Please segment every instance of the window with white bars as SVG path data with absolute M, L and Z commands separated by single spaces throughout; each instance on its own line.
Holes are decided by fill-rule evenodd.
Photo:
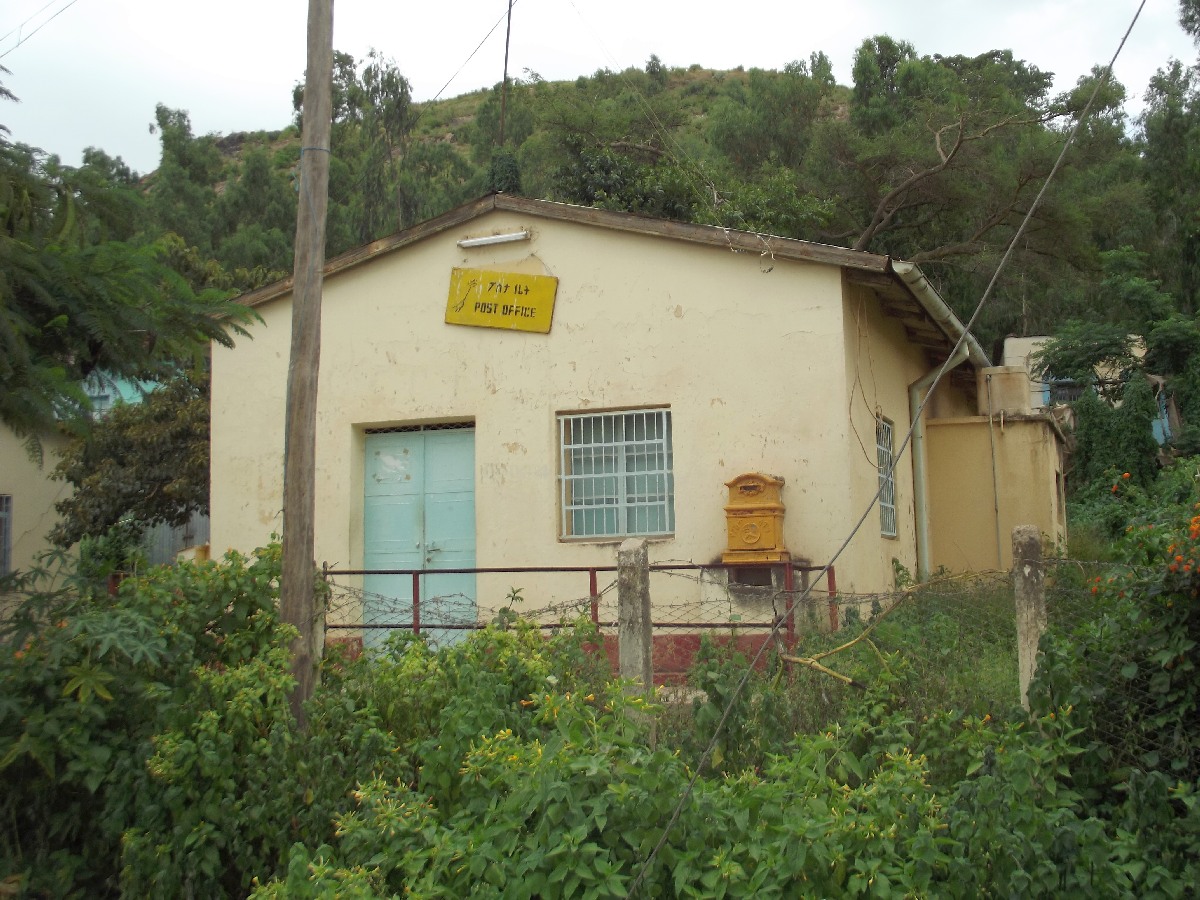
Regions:
M 666 409 L 592 414 L 567 414 L 559 416 L 561 488 L 561 536 L 567 538 L 670 535 L 674 530 L 671 412 Z
M 897 519 L 895 497 L 894 461 L 893 444 L 893 423 L 879 415 L 876 422 L 877 450 L 877 461 L 879 484 L 879 500 L 881 535 L 888 537 L 897 537 Z
M 12 560 L 12 495 L 0 495 L 0 576 L 8 574 L 11 570 Z

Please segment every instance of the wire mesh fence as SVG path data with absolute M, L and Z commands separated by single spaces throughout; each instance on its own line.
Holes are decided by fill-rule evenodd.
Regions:
M 1047 632 L 1042 638 L 1039 675 L 1041 696 L 1050 707 L 1077 705 L 1082 708 L 1076 724 L 1104 746 L 1112 770 L 1159 770 L 1190 780 L 1200 776 L 1200 753 L 1193 745 L 1186 722 L 1198 716 L 1193 675 L 1195 590 L 1181 590 L 1164 583 L 1165 564 L 1146 566 L 1058 559 L 1049 561 L 1047 568 Z

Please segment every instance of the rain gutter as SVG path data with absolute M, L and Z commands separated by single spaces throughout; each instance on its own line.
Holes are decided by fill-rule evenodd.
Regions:
M 917 579 L 927 581 L 931 573 L 931 545 L 929 533 L 929 509 L 924 417 L 922 410 L 923 396 L 942 372 L 948 372 L 968 360 L 978 369 L 990 367 L 991 363 L 982 347 L 948 306 L 916 265 L 908 262 L 890 261 L 891 269 L 908 287 L 921 305 L 956 347 L 947 360 L 911 384 L 908 389 L 910 419 L 912 423 L 912 450 L 917 551 Z

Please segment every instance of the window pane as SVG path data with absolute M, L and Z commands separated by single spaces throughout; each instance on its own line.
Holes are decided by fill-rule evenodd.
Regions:
M 670 412 L 665 409 L 641 412 L 570 416 L 560 417 L 563 536 L 619 536 L 631 534 L 665 534 L 673 530 L 673 483 L 671 475 Z
M 891 422 L 879 416 L 877 420 L 877 463 L 879 475 L 879 501 L 881 532 L 883 536 L 893 537 L 897 535 L 897 520 L 895 502 L 894 461 L 893 448 L 893 426 Z

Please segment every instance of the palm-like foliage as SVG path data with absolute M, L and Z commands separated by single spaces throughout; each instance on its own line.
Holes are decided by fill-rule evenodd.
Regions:
M 116 377 L 155 379 L 177 371 L 179 364 L 200 354 L 211 339 L 227 345 L 247 314 L 218 291 L 196 292 L 167 262 L 163 243 L 95 238 L 98 232 L 134 234 L 136 222 L 116 230 L 111 222 L 100 222 L 99 210 L 137 209 L 112 195 L 128 189 L 86 170 L 65 169 L 32 148 L 0 140 L 0 420 L 23 436 L 34 436 L 57 423 L 80 423 L 88 403 L 79 383 L 95 370 Z

